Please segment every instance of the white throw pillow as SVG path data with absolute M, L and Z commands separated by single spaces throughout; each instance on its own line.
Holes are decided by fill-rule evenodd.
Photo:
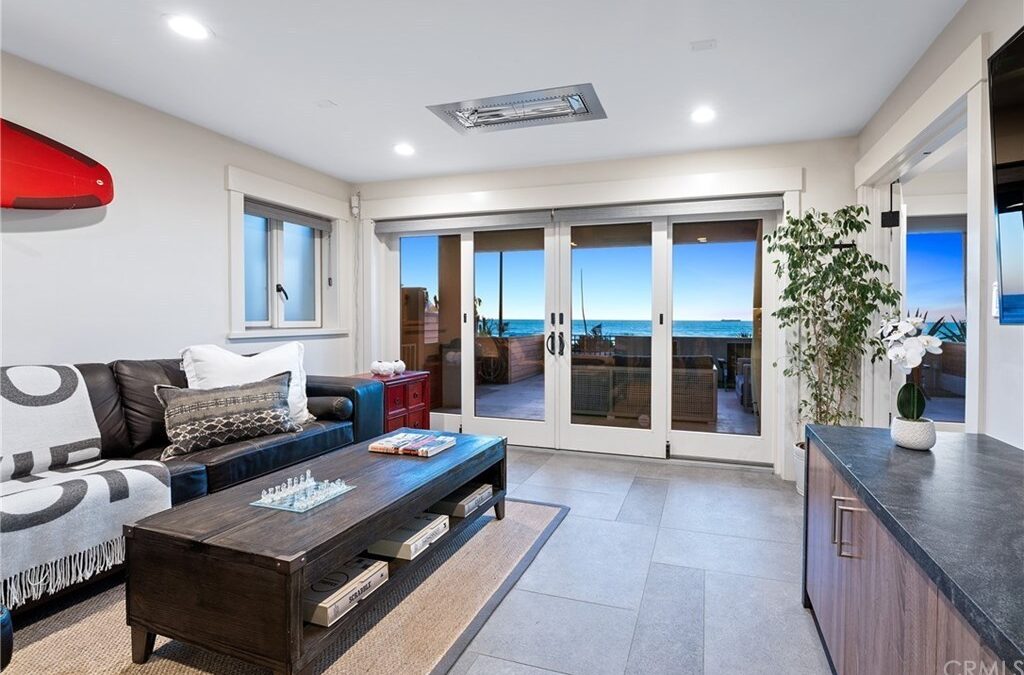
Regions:
M 209 389 L 257 382 L 287 371 L 291 373 L 288 397 L 290 418 L 297 424 L 303 424 L 314 419 L 307 409 L 306 376 L 303 365 L 304 347 L 300 342 L 290 342 L 252 356 L 242 356 L 216 345 L 197 345 L 188 347 L 181 352 L 183 370 L 186 374 L 189 389 Z

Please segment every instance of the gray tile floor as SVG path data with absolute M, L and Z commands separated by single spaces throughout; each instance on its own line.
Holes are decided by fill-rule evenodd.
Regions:
M 509 448 L 510 496 L 524 499 L 565 504 L 572 510 L 451 671 L 455 675 L 566 673 L 570 674 L 677 673 L 829 673 L 811 617 L 800 603 L 802 502 L 791 486 L 767 472 L 517 448 Z

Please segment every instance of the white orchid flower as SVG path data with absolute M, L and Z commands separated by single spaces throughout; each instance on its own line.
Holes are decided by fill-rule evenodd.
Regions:
M 933 354 L 942 354 L 942 341 L 934 336 L 928 335 L 922 335 L 915 339 L 917 339 L 926 351 Z
M 903 373 L 908 373 L 909 371 L 906 367 L 906 352 L 902 345 L 894 345 L 887 350 L 887 356 L 892 363 Z
M 905 352 L 905 359 L 906 367 L 912 369 L 920 365 L 926 350 L 919 337 L 909 337 L 903 341 L 903 348 Z
M 916 315 L 914 316 L 910 316 L 906 319 L 916 328 L 921 328 L 924 324 L 924 319 L 920 316 Z

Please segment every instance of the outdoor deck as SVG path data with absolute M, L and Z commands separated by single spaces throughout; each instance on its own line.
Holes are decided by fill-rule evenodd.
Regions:
M 476 416 L 540 421 L 544 419 L 544 376 L 539 374 L 512 384 L 490 384 L 477 386 Z M 758 418 L 740 405 L 733 390 L 719 388 L 717 392 L 718 404 L 717 423 L 713 425 L 698 423 L 674 422 L 673 429 L 748 435 L 758 433 Z M 590 418 L 596 423 L 606 423 L 603 418 Z

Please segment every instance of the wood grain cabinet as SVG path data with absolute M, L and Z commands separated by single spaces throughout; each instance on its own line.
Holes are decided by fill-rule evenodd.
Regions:
M 385 431 L 389 432 L 404 427 L 419 429 L 430 429 L 430 387 L 428 371 L 406 371 L 405 373 L 387 378 L 375 378 L 384 383 Z
M 932 582 L 872 512 L 862 502 L 813 442 L 808 453 L 805 591 L 836 672 L 841 675 L 916 674 L 942 673 L 944 664 L 953 660 L 982 662 L 999 666 L 999 662 Z

